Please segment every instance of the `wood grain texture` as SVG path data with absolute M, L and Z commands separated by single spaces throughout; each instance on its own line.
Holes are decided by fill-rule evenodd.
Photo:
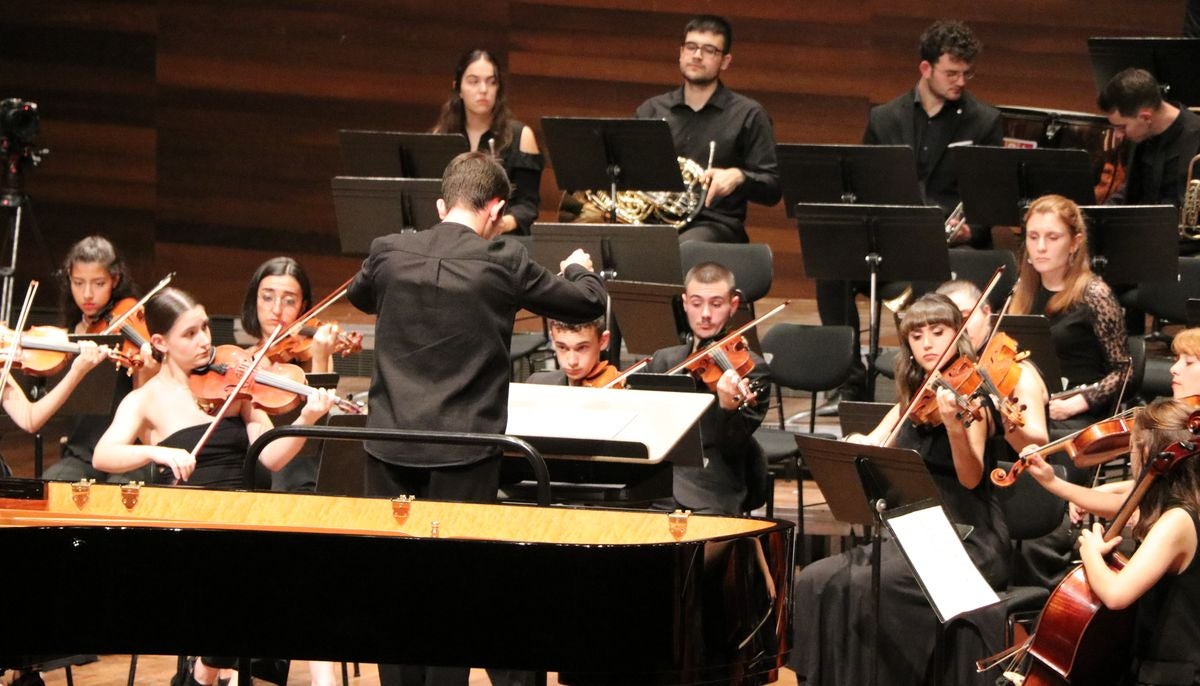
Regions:
M 772 116 L 779 142 L 848 143 L 860 140 L 868 107 L 910 88 L 917 77 L 916 37 L 938 15 L 966 20 L 986 44 L 971 90 L 990 103 L 1094 111 L 1094 91 L 1084 43 L 1091 35 L 1178 35 L 1184 14 L 1182 0 L 1069 2 L 1065 0 L 1017 0 L 995 3 L 862 0 L 756 3 L 611 0 L 519 0 L 430 3 L 412 0 L 42 0 L 36 3 L 8 3 L 0 30 L 0 97 L 20 96 L 40 103 L 43 127 L 37 144 L 53 150 L 42 166 L 26 175 L 44 245 L 31 236 L 22 237 L 21 277 L 44 277 L 72 241 L 91 232 L 110 233 L 127 253 L 140 282 L 152 283 L 170 261 L 213 312 L 235 310 L 242 285 L 261 256 L 291 253 L 307 265 L 317 284 L 337 285 L 354 269 L 354 260 L 335 258 L 338 246 L 328 179 L 341 169 L 334 132 L 339 128 L 428 129 L 448 92 L 454 63 L 464 49 L 487 46 L 507 59 L 509 100 L 517 116 L 540 134 L 540 117 L 551 115 L 628 116 L 642 100 L 678 85 L 677 48 L 685 22 L 697 9 L 725 14 L 735 26 L 734 62 L 724 77 L 728 86 L 762 102 Z M 777 258 L 774 296 L 811 295 L 800 265 L 799 237 L 781 207 L 751 207 L 750 238 L 771 243 Z M 542 218 L 552 220 L 559 196 L 552 169 L 543 178 Z

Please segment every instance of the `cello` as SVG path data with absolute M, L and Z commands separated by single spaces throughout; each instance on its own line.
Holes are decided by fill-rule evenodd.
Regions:
M 1119 611 L 1108 609 L 1090 587 L 1082 564 L 1075 567 L 1051 593 L 1031 637 L 1020 645 L 1012 647 L 997 656 L 976 663 L 980 671 L 1009 658 L 1014 666 L 1028 654 L 1031 659 L 1028 671 L 1016 681 L 1026 686 L 1057 686 L 1065 684 L 1082 684 L 1099 686 L 1116 683 L 1122 679 L 1131 660 L 1132 634 L 1135 617 L 1134 605 Z M 1134 487 L 1103 536 L 1107 542 L 1119 535 L 1153 483 L 1181 461 L 1200 454 L 1200 442 L 1172 443 L 1148 460 Z M 1114 572 L 1123 569 L 1128 560 L 1114 551 L 1105 561 Z M 1192 410 L 1186 426 L 1193 435 L 1200 435 L 1200 410 Z

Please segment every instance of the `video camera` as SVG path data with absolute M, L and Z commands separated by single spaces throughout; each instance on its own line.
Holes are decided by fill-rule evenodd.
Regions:
M 0 101 L 0 157 L 4 158 L 3 182 L 0 186 L 0 205 L 9 205 L 19 201 L 21 185 L 21 174 L 27 164 L 38 165 L 47 150 L 35 150 L 29 147 L 39 133 L 39 120 L 38 107 L 36 103 L 16 98 L 8 98 Z

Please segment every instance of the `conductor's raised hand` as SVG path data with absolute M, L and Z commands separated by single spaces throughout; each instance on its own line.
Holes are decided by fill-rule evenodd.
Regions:
M 565 271 L 568 265 L 575 264 L 581 266 L 589 271 L 594 271 L 592 260 L 588 253 L 581 249 L 577 249 L 560 263 L 560 273 Z

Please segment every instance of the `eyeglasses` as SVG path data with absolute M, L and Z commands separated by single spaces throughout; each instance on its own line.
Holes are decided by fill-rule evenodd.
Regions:
M 300 299 L 292 295 L 283 295 L 279 300 L 283 308 L 292 309 L 300 306 Z M 269 307 L 274 306 L 277 297 L 273 292 L 267 291 L 262 291 L 258 295 L 259 302 Z
M 698 51 L 702 52 L 705 57 L 716 57 L 724 52 L 722 49 L 710 44 L 700 44 L 692 42 L 686 42 L 681 45 L 682 49 L 685 53 L 694 53 Z
M 974 78 L 975 72 L 971 69 L 966 70 L 939 70 L 944 77 L 951 81 L 955 81 L 961 76 L 966 81 L 970 81 Z

